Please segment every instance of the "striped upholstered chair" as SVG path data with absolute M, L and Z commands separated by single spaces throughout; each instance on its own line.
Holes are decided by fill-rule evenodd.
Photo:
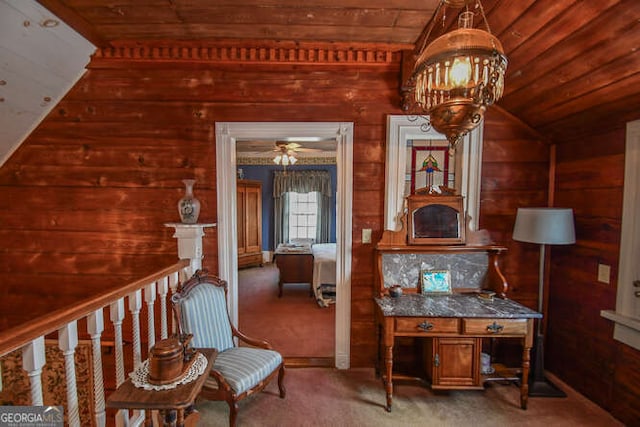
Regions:
M 200 396 L 209 400 L 225 400 L 230 407 L 229 426 L 235 426 L 239 401 L 250 395 L 263 389 L 277 374 L 280 397 L 284 399 L 286 392 L 283 382 L 285 373 L 283 357 L 271 348 L 269 343 L 247 337 L 234 327 L 229 318 L 227 306 L 227 282 L 209 274 L 204 270 L 199 270 L 193 277 L 183 284 L 171 299 L 180 334 L 194 334 L 191 343 L 195 348 L 214 348 L 218 350 L 218 355 Z M 233 337 L 237 337 L 245 346 L 235 346 Z

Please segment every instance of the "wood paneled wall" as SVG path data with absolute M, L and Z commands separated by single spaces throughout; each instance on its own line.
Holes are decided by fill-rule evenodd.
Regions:
M 372 228 L 374 243 L 381 237 L 383 223 L 386 114 L 398 114 L 400 56 L 382 65 L 334 64 L 217 64 L 183 61 L 142 61 L 134 57 L 94 60 L 86 74 L 0 170 L 0 233 L 3 243 L 0 264 L 3 322 L 9 307 L 25 301 L 25 290 L 43 296 L 33 306 L 45 313 L 49 302 L 66 303 L 102 287 L 176 259 L 177 245 L 165 223 L 179 220 L 176 205 L 183 192 L 182 178 L 196 178 L 195 194 L 202 202 L 201 221 L 216 222 L 215 121 L 354 121 L 353 260 L 351 322 L 351 363 L 353 367 L 373 366 L 375 347 L 373 312 L 374 244 L 360 244 L 361 228 Z M 637 354 L 611 341 L 611 325 L 597 315 L 600 309 L 613 307 L 615 289 L 595 283 L 595 262 L 602 259 L 616 269 L 620 221 L 623 132 L 619 130 L 589 140 L 571 142 L 558 148 L 557 203 L 576 208 L 579 243 L 575 246 L 552 249 L 548 368 L 579 390 L 613 412 L 631 407 L 634 398 L 624 390 L 638 390 L 629 371 L 638 366 Z M 547 205 L 549 178 L 549 147 L 541 137 L 498 108 L 490 107 L 485 121 L 480 224 L 496 242 L 510 247 L 501 265 L 510 283 L 510 297 L 534 308 L 536 304 L 538 246 L 514 242 L 511 237 L 517 207 Z M 214 228 L 204 237 L 204 266 L 217 272 L 217 234 Z M 629 398 L 611 401 L 615 391 Z M 26 317 L 14 309 L 16 318 Z M 613 171 L 601 171 L 604 164 Z
M 136 275 L 141 267 L 151 268 L 166 260 L 177 260 L 177 246 L 165 222 L 178 221 L 177 202 L 184 192 L 182 178 L 196 178 L 195 195 L 202 201 L 201 222 L 216 222 L 216 170 L 214 125 L 216 121 L 351 121 L 355 123 L 355 149 L 353 209 L 354 243 L 353 283 L 354 329 L 366 330 L 367 355 L 355 350 L 356 365 L 368 364 L 373 358 L 372 305 L 373 246 L 359 244 L 360 228 L 372 228 L 374 242 L 380 237 L 383 213 L 386 114 L 397 113 L 399 60 L 372 66 L 310 65 L 211 64 L 191 62 L 154 62 L 100 59 L 93 62 L 81 80 L 0 170 L 0 232 L 4 243 L 0 267 L 3 294 L 25 302 L 25 282 L 34 287 L 27 293 L 44 293 L 62 305 L 95 290 L 95 284 L 115 275 Z M 203 266 L 217 272 L 217 232 L 206 230 Z M 26 316 L 16 313 L 17 321 Z M 45 303 L 38 311 L 45 312 Z
M 599 316 L 602 309 L 615 309 L 623 195 L 625 128 L 616 128 L 587 135 L 558 145 L 557 154 L 555 206 L 574 208 L 577 241 L 575 245 L 552 247 L 549 301 L 549 325 L 547 335 L 546 367 L 583 394 L 608 410 L 629 425 L 640 425 L 640 409 L 638 402 L 640 383 L 638 379 L 640 352 L 612 339 L 614 323 Z M 607 284 L 596 281 L 599 262 L 611 266 L 611 282 Z
M 499 108 L 493 107 L 486 112 L 484 134 L 481 191 L 480 228 L 489 230 L 493 240 L 508 247 L 508 250 L 501 260 L 501 268 L 509 283 L 509 297 L 533 309 L 537 308 L 539 246 L 513 241 L 512 236 L 513 228 L 518 207 L 533 207 L 546 206 L 548 197 L 549 175 L 549 145 L 538 135 L 526 126 Z
M 101 283 L 105 276 L 134 275 L 141 266 L 155 267 L 159 261 L 176 259 L 176 243 L 163 223 L 178 220 L 176 204 L 183 192 L 182 178 L 196 178 L 195 194 L 202 202 L 201 221 L 216 222 L 215 144 L 214 127 L 215 121 L 354 121 L 354 152 L 352 318 L 352 366 L 372 366 L 376 345 L 373 329 L 373 244 L 360 244 L 361 228 L 372 228 L 374 242 L 380 238 L 383 224 L 386 114 L 399 114 L 399 54 L 396 60 L 374 65 L 217 64 L 183 61 L 147 61 L 136 57 L 108 59 L 98 56 L 85 75 L 0 171 L 3 207 L 0 232 L 7 244 L 0 269 L 6 281 L 5 294 L 20 295 L 21 285 L 36 276 L 63 294 L 56 295 L 61 303 L 91 290 L 91 283 Z M 545 153 L 504 116 L 489 113 L 486 128 L 484 193 L 481 220 L 499 243 L 507 243 L 510 225 L 503 226 L 504 218 L 514 217 L 512 207 L 531 197 L 545 198 L 545 181 L 538 179 L 533 194 L 525 182 L 509 189 L 510 182 L 523 180 L 520 168 L 524 163 L 539 172 Z M 217 271 L 217 242 L 215 230 L 206 232 L 203 266 Z M 518 283 L 516 267 L 509 269 L 511 283 Z M 514 285 L 514 295 L 528 297 Z

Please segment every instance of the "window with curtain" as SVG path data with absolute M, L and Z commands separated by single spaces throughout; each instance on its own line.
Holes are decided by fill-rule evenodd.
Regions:
M 318 213 L 318 199 L 317 192 L 302 193 L 288 192 L 289 214 L 289 239 L 300 238 L 316 238 L 316 233 Z
M 274 171 L 273 195 L 274 199 L 274 216 L 275 222 L 274 231 L 275 245 L 282 243 L 287 243 L 293 238 L 301 238 L 298 235 L 294 236 L 290 235 L 292 228 L 291 221 L 298 221 L 301 217 L 296 214 L 296 219 L 291 215 L 292 207 L 300 205 L 299 196 L 294 194 L 306 194 L 305 209 L 309 209 L 312 204 L 308 199 L 316 198 L 315 208 L 316 215 L 315 234 L 303 238 L 314 238 L 317 243 L 329 242 L 331 226 L 331 180 L 329 172 L 325 170 L 304 170 L 302 171 Z M 296 200 L 295 205 L 291 203 L 292 198 Z M 308 228 L 305 232 L 311 232 Z

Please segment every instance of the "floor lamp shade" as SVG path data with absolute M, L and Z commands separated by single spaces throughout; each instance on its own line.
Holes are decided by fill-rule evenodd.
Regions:
M 517 241 L 542 244 L 571 244 L 575 243 L 575 234 L 573 210 L 564 208 L 518 208 L 516 218 L 513 234 L 513 239 Z

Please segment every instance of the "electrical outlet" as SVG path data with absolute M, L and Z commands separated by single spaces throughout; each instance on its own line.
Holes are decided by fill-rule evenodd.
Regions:
M 610 266 L 608 265 L 602 264 L 598 264 L 598 281 L 604 283 L 609 284 L 610 282 Z
M 372 230 L 370 229 L 362 229 L 362 243 L 371 243 Z

